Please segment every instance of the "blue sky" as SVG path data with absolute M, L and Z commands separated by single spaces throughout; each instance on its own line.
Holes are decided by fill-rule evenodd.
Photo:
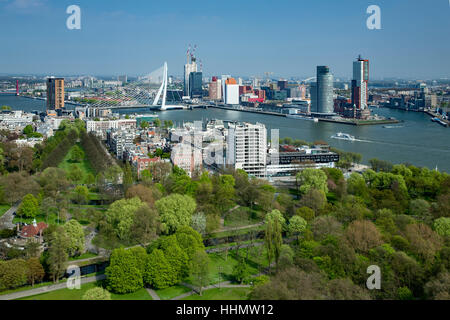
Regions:
M 0 0 L 0 73 L 45 74 L 139 75 L 150 72 L 168 61 L 170 74 L 181 75 L 186 58 L 188 44 L 198 44 L 197 56 L 203 61 L 205 75 L 228 74 L 246 76 L 260 76 L 269 71 L 280 77 L 315 75 L 315 65 L 329 65 L 336 77 L 351 77 L 352 61 L 360 54 L 371 60 L 372 78 L 397 77 L 424 79 L 450 77 L 450 4 L 448 0 L 308 0 L 226 0 L 193 0 L 187 1 L 121 0 Z M 367 7 L 374 4 L 381 8 L 382 30 L 367 30 Z M 81 6 L 81 30 L 68 30 L 66 8 L 73 4 Z

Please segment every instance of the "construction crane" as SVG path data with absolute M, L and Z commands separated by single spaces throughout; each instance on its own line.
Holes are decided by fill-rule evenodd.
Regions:
M 273 72 L 264 72 L 264 74 L 266 78 L 266 83 L 269 84 L 270 82 L 270 76 L 274 74 Z

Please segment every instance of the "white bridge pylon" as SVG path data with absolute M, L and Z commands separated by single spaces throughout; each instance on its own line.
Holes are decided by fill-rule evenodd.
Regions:
M 160 88 L 159 89 L 157 94 L 153 103 L 153 106 L 157 106 L 162 94 L 163 94 L 163 96 L 161 106 L 161 110 L 166 110 L 166 103 L 167 91 L 168 73 L 168 69 L 167 62 L 164 63 L 163 72 L 163 80 Z
M 167 62 L 165 62 L 163 68 L 163 80 L 160 88 L 159 89 L 157 94 L 153 103 L 153 106 L 157 106 L 162 94 L 162 100 L 160 108 L 162 110 L 175 109 L 179 109 L 184 107 L 180 105 L 166 105 L 167 92 L 168 80 L 168 67 Z

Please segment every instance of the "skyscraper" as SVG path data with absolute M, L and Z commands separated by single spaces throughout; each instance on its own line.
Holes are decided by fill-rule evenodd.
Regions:
M 357 61 L 353 62 L 353 69 L 352 92 L 352 105 L 356 107 L 356 109 L 361 110 L 367 109 L 368 105 L 368 92 L 369 70 L 369 60 L 361 59 L 360 55 Z
M 190 86 L 189 82 L 190 78 L 190 74 L 193 72 L 197 72 L 197 67 L 196 58 L 192 56 L 190 56 L 190 62 L 188 56 L 188 61 L 184 69 L 184 94 L 185 96 L 189 96 L 190 94 Z
M 189 76 L 189 96 L 192 98 L 201 98 L 203 95 L 202 79 L 203 77 L 202 72 L 191 72 Z
M 65 91 L 64 90 L 64 78 L 56 78 L 52 77 L 47 79 L 47 110 L 55 110 L 64 108 Z
M 330 72 L 329 66 L 318 66 L 317 69 L 317 112 L 323 114 L 330 114 L 334 113 L 333 88 L 333 76 Z

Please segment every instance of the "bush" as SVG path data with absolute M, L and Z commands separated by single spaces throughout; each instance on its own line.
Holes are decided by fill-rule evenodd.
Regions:
M 100 287 L 95 287 L 97 288 L 93 288 L 86 291 L 82 298 L 82 300 L 111 300 L 111 294 L 106 290 Z

